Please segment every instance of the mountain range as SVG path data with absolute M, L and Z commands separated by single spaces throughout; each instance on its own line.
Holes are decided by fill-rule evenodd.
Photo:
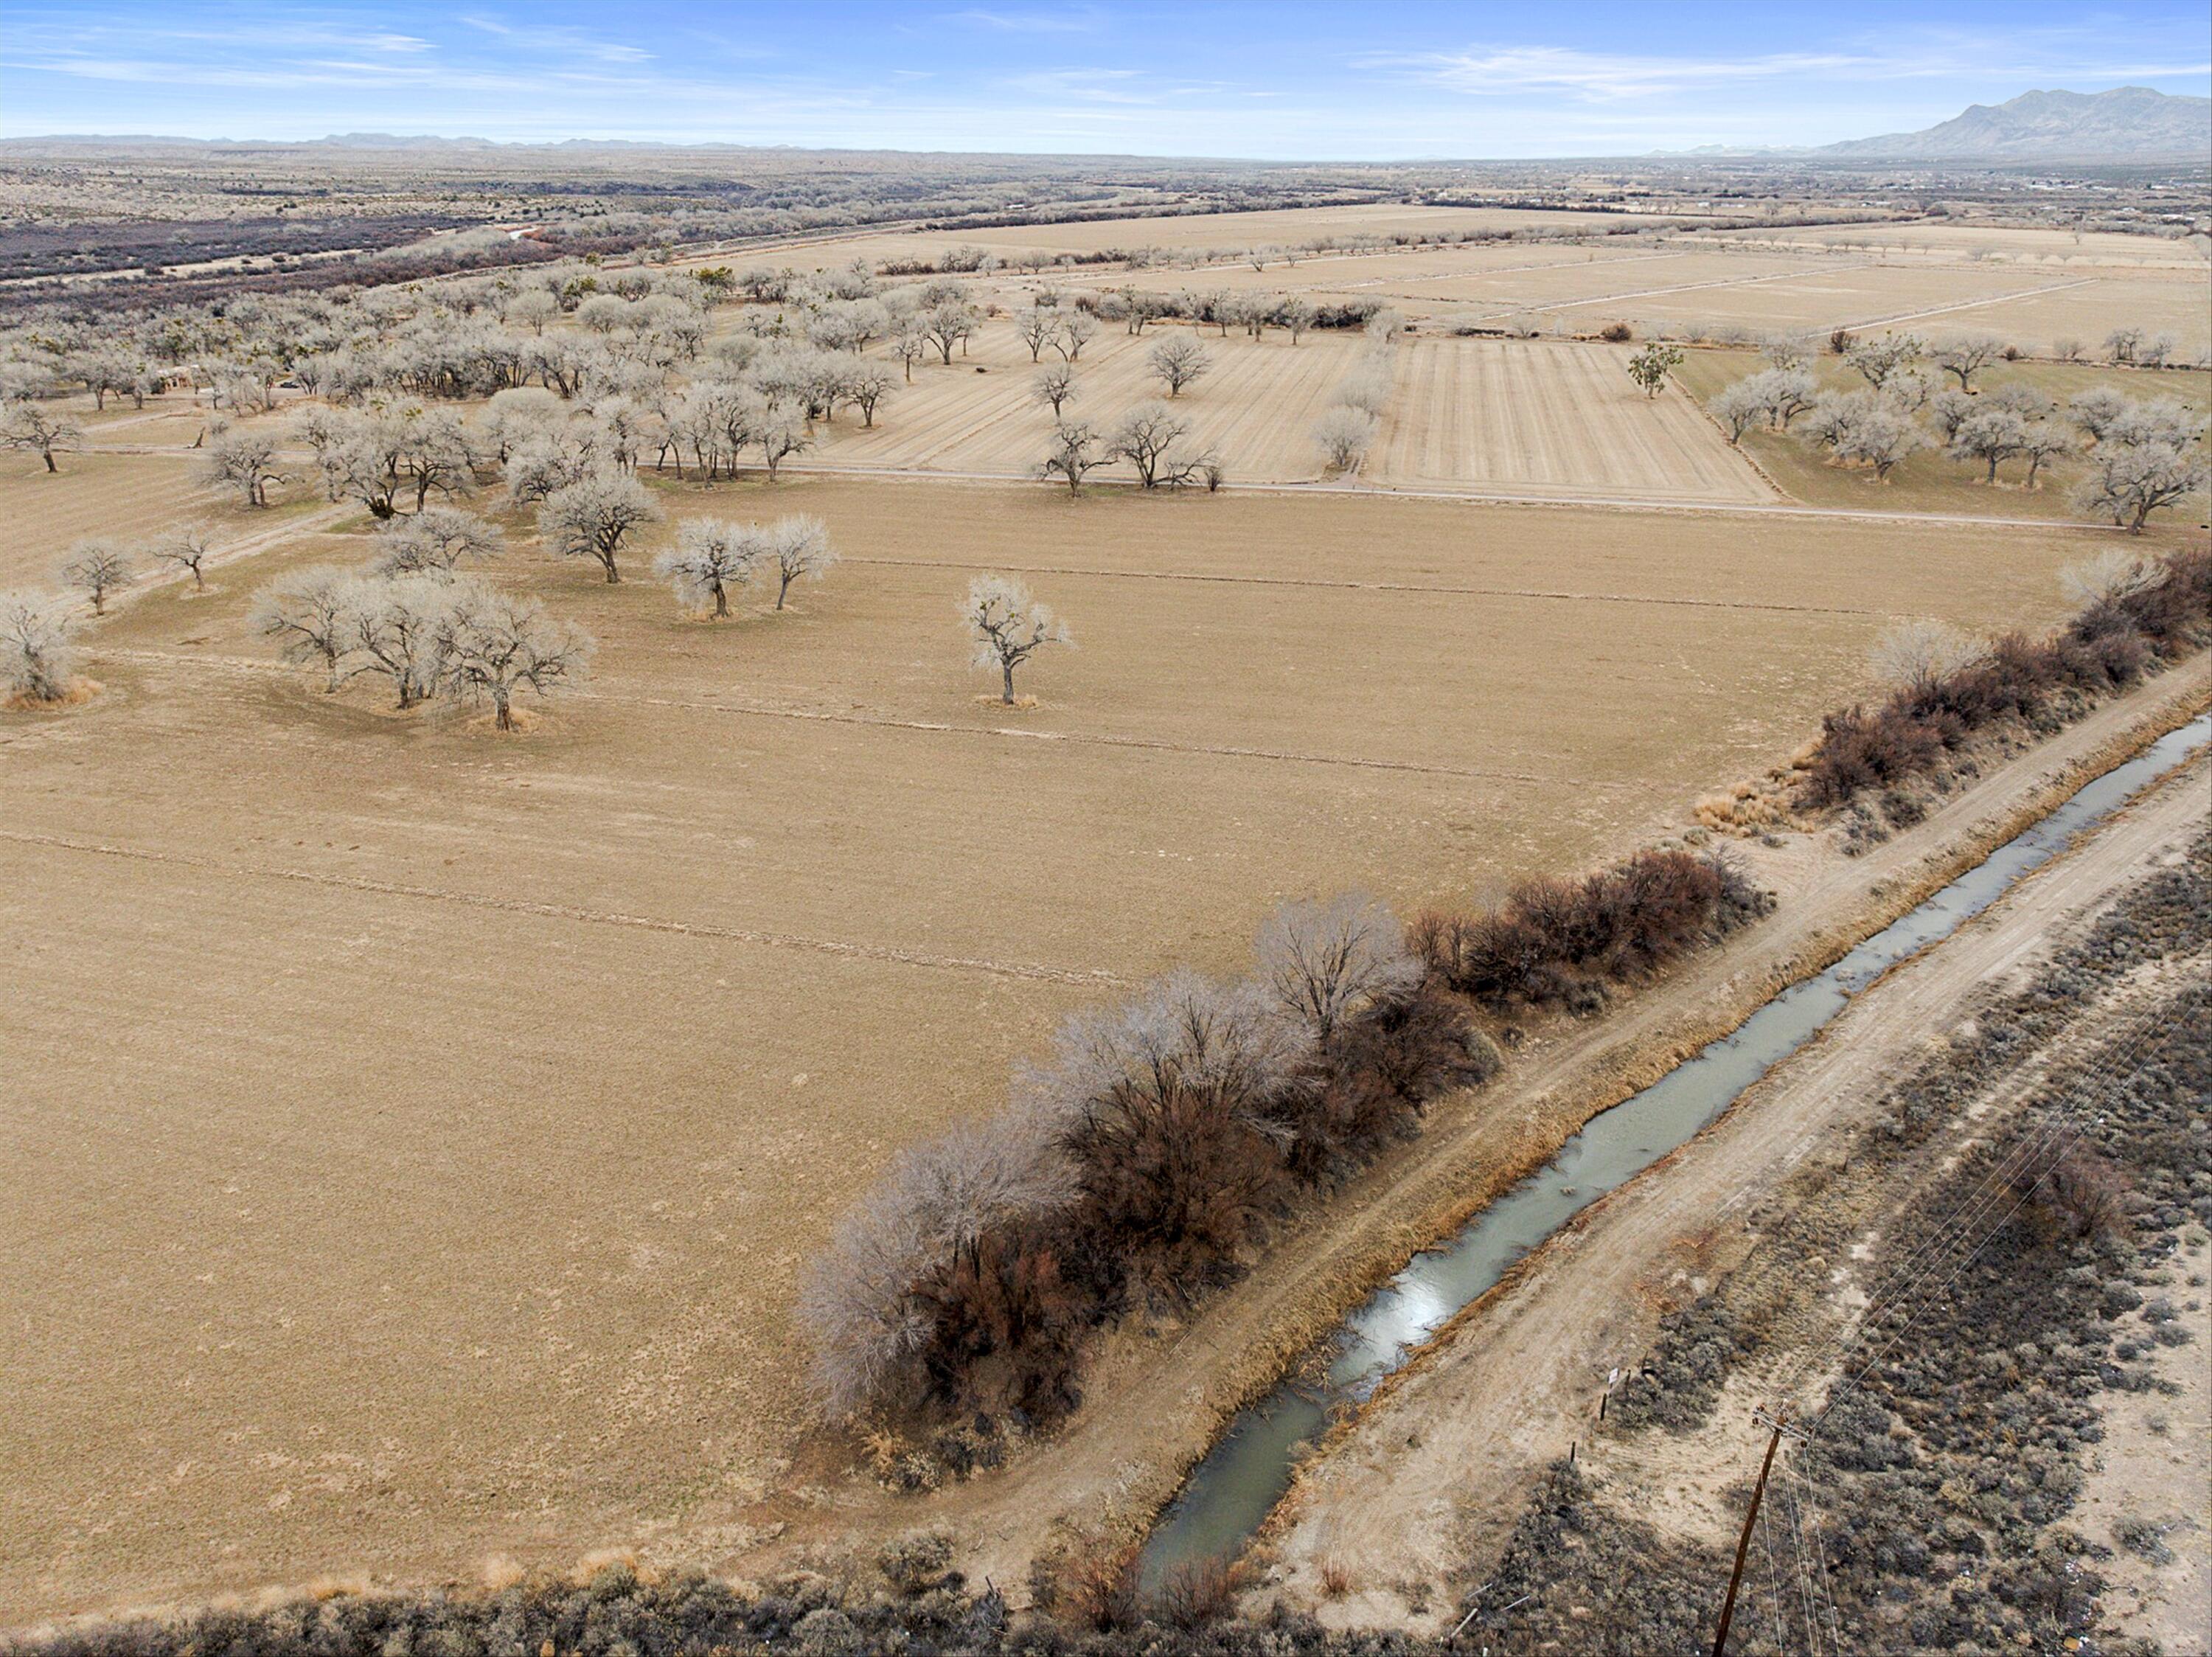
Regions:
M 1802 153 L 1842 158 L 1954 160 L 2141 159 L 2191 158 L 2212 164 L 2212 99 L 2169 94 L 2146 87 L 2128 86 L 2094 94 L 2033 89 L 1999 105 L 1973 105 L 1960 115 L 1918 132 L 1894 133 L 1835 143 Z

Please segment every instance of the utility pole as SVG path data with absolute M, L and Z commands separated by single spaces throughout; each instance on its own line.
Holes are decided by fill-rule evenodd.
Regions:
M 1787 1426 L 1787 1416 L 1770 1418 L 1760 1410 L 1755 1418 L 1770 1424 L 1772 1429 L 1755 1484 L 1735 1553 L 1712 1650 L 1712 1657 L 1723 1657 L 1749 1544 L 1779 1442 Z

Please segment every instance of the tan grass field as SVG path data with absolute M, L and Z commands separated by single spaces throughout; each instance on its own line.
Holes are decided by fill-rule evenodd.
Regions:
M 2106 232 L 1953 223 L 1872 224 L 1793 227 L 1779 230 L 1747 228 L 1712 233 L 1717 238 L 1790 247 L 1826 246 L 1944 259 L 2001 259 L 2021 263 L 2104 265 L 2176 265 L 2203 270 L 2208 260 L 2203 239 L 2172 239 Z
M 791 1315 L 799 1267 L 853 1197 L 914 1136 L 988 1106 L 1061 1014 L 1180 960 L 1227 970 L 1276 900 L 1359 883 L 1404 908 L 1592 861 L 1681 823 L 1696 795 L 1789 752 L 1863 677 L 1866 645 L 1896 614 L 2034 625 L 2058 611 L 2055 570 L 2092 544 L 2081 533 L 1496 506 L 1351 496 L 1139 496 L 897 480 L 663 487 L 672 515 L 820 512 L 848 561 L 786 614 L 713 625 L 679 614 L 665 589 L 514 551 L 498 572 L 599 635 L 599 678 L 518 739 L 452 714 L 396 716 L 366 685 L 326 698 L 240 629 L 258 578 L 360 547 L 326 535 L 258 555 L 204 600 L 149 592 L 92 633 L 88 667 L 107 693 L 67 716 L 0 715 L 0 915 L 17 948 L 0 1032 L 12 1107 L 0 1115 L 1 1420 L 40 1419 L 40 1433 L 0 1435 L 0 1605 L 24 1617 L 353 1571 L 467 1576 L 488 1554 L 563 1564 L 596 1545 L 734 1544 L 809 1499 L 775 1491 L 805 1414 Z M 1071 619 L 1081 648 L 1035 663 L 1024 714 L 981 703 L 951 612 L 973 571 L 1016 570 Z M 116 456 L 105 490 L 167 462 Z
M 58 455 L 59 474 L 47 474 L 36 455 L 0 454 L 0 587 L 50 584 L 67 548 L 80 539 L 98 536 L 137 540 L 187 521 L 245 527 L 245 514 L 191 481 L 189 461 L 178 456 L 125 455 L 87 452 Z
M 1602 495 L 1727 504 L 1773 500 L 1776 494 L 1686 398 L 1673 391 L 1648 399 L 1626 375 L 1630 347 L 1571 343 L 1421 338 L 1400 349 L 1398 381 L 1376 449 L 1360 470 L 1377 484 L 1476 487 L 1536 494 Z

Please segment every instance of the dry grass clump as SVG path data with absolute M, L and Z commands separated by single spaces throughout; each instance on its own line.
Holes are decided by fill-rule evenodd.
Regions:
M 2086 600 L 2075 616 L 2051 638 L 2039 642 L 2012 633 L 1954 665 L 1932 663 L 1910 673 L 1885 702 L 1871 709 L 1858 704 L 1829 715 L 1797 788 L 1798 803 L 1813 809 L 1845 806 L 1863 791 L 1893 789 L 1938 770 L 1975 733 L 2006 720 L 2048 723 L 2136 680 L 2212 637 L 2212 549 L 2193 548 L 2154 559 L 2098 560 L 2075 581 Z

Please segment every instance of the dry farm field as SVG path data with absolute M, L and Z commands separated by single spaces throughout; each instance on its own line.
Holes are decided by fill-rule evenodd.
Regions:
M 900 478 L 656 486 L 670 516 L 818 512 L 846 562 L 782 614 L 696 621 L 641 573 L 657 528 L 619 587 L 516 539 L 493 573 L 599 637 L 597 679 L 508 739 L 467 712 L 394 713 L 365 682 L 329 698 L 245 628 L 253 588 L 287 570 L 361 556 L 361 536 L 299 533 L 227 568 L 214 594 L 149 589 L 92 631 L 87 667 L 107 689 L 81 709 L 0 717 L 0 923 L 20 947 L 0 1027 L 9 1079 L 0 1193 L 0 1417 L 41 1428 L 0 1436 L 0 1599 L 13 1620 L 334 1574 L 465 1577 L 489 1556 L 561 1564 L 600 1545 L 727 1555 L 811 1501 L 789 1458 L 810 1417 L 792 1314 L 799 1270 L 855 1196 L 915 1137 L 989 1108 L 1062 1016 L 1181 961 L 1228 971 L 1275 902 L 1357 885 L 1401 907 L 1487 895 L 1514 875 L 1583 866 L 1680 825 L 1695 796 L 1796 748 L 1823 710 L 1863 684 L 1868 643 L 1900 615 L 1988 628 L 2048 622 L 2082 532 L 1547 508 L 1296 492 L 1159 498 Z M 1033 664 L 1022 712 L 980 701 L 953 611 L 972 574 L 1018 572 L 1071 620 L 1079 646 Z M 165 457 L 81 457 L 63 489 L 105 495 L 173 473 Z

